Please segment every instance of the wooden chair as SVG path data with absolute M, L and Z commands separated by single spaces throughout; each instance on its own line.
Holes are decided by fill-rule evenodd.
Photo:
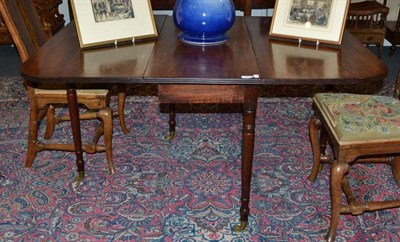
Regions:
M 349 94 L 329 93 L 322 93 L 314 95 L 314 114 L 311 118 L 309 126 L 310 137 L 313 153 L 313 166 L 312 171 L 308 179 L 314 181 L 322 167 L 323 163 L 331 162 L 331 176 L 330 180 L 331 200 L 331 218 L 329 230 L 326 236 L 327 241 L 334 241 L 340 214 L 350 213 L 355 216 L 364 212 L 392 208 L 400 206 L 400 200 L 367 202 L 357 201 L 351 190 L 346 175 L 353 163 L 385 163 L 391 165 L 393 175 L 398 185 L 400 185 L 400 118 L 400 103 L 399 99 L 400 89 L 400 71 L 399 73 L 394 94 L 395 98 L 383 96 Z M 347 205 L 341 203 L 342 190 L 347 198 Z M 332 152 L 327 152 L 328 143 L 330 145 Z
M 398 11 L 397 20 L 391 21 L 387 21 L 386 28 L 386 34 L 385 38 L 392 44 L 390 48 L 390 52 L 389 54 L 390 56 L 393 55 L 397 48 L 397 44 L 398 46 L 400 43 L 400 8 Z
M 389 12 L 389 8 L 386 5 L 386 0 L 382 4 L 376 1 L 367 1 L 351 3 L 349 7 L 346 25 L 346 28 L 359 40 L 366 45 L 375 44 L 378 48 L 378 56 L 380 57 L 385 38 L 387 16 Z
M 38 141 L 38 132 L 41 121 L 47 116 L 46 130 L 44 138 L 49 140 L 53 134 L 54 126 L 58 123 L 69 120 L 69 115 L 61 116 L 55 116 L 55 107 L 65 107 L 67 103 L 67 95 L 65 87 L 61 86 L 57 87 L 53 85 L 44 86 L 33 86 L 30 82 L 25 82 L 27 87 L 30 112 L 29 129 L 28 146 L 25 164 L 26 167 L 31 167 L 38 153 L 43 150 L 52 150 L 75 151 L 74 144 L 56 143 L 42 143 Z M 38 50 L 47 40 L 46 34 L 42 28 L 39 18 L 33 5 L 32 0 L 0 0 L 0 11 L 5 21 L 10 32 L 21 59 L 23 63 Z M 78 104 L 84 105 L 90 111 L 80 114 L 79 118 L 82 120 L 97 119 L 101 120 L 101 125 L 98 126 L 94 137 L 90 143 L 83 144 L 83 150 L 88 153 L 105 152 L 107 157 L 109 171 L 112 175 L 115 171 L 112 158 L 112 121 L 113 111 L 109 106 L 109 93 L 108 89 L 95 89 L 91 86 L 87 88 L 77 90 Z M 128 132 L 125 125 L 123 108 L 120 104 L 119 111 L 120 123 L 123 131 Z M 125 100 L 125 94 L 121 93 L 118 102 L 124 104 Z M 104 145 L 97 144 L 102 134 L 104 137 Z M 84 174 L 79 174 L 81 178 Z

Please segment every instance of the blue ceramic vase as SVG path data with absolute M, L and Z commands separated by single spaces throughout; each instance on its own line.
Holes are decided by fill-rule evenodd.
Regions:
M 232 0 L 177 0 L 173 10 L 173 16 L 176 26 L 182 31 L 178 37 L 183 42 L 196 45 L 215 45 L 224 43 L 229 40 L 229 37 L 224 33 L 232 27 L 235 20 L 235 8 Z

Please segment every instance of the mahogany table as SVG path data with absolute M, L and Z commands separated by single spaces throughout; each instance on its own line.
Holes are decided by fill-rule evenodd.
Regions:
M 300 46 L 296 43 L 269 38 L 268 34 L 271 18 L 237 17 L 234 26 L 227 32 L 231 39 L 224 45 L 203 47 L 186 45 L 177 39 L 178 30 L 175 26 L 171 17 L 156 16 L 157 29 L 161 31 L 157 41 L 125 45 L 117 48 L 111 47 L 89 50 L 80 50 L 75 26 L 70 24 L 49 41 L 30 59 L 22 65 L 21 74 L 27 81 L 41 83 L 67 83 L 68 101 L 76 152 L 78 171 L 83 173 L 84 169 L 75 85 L 79 83 L 148 83 L 159 84 L 159 94 L 160 102 L 173 103 L 234 103 L 241 104 L 243 108 L 242 150 L 241 165 L 242 188 L 240 215 L 241 225 L 235 229 L 240 230 L 245 228 L 248 220 L 255 131 L 255 123 L 259 85 L 280 85 L 321 84 L 325 85 L 352 84 L 383 79 L 387 73 L 387 69 L 381 60 L 374 55 L 346 31 L 342 46 L 331 47 L 323 46 Z

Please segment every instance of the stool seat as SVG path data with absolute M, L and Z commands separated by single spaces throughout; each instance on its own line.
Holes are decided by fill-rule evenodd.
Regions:
M 314 103 L 318 108 L 322 116 L 326 120 L 336 139 L 340 145 L 344 145 L 354 143 L 368 142 L 369 143 L 400 140 L 400 101 L 394 98 L 385 96 L 348 94 L 342 93 L 319 93 L 314 96 Z

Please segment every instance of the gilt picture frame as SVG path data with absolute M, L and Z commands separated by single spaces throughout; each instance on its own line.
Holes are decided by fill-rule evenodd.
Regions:
M 81 48 L 90 48 L 105 45 L 138 42 L 157 38 L 157 31 L 151 6 L 150 0 L 71 0 L 71 5 L 80 45 Z
M 278 37 L 295 39 L 313 41 L 323 43 L 341 45 L 350 0 L 277 0 L 274 11 L 269 35 Z

